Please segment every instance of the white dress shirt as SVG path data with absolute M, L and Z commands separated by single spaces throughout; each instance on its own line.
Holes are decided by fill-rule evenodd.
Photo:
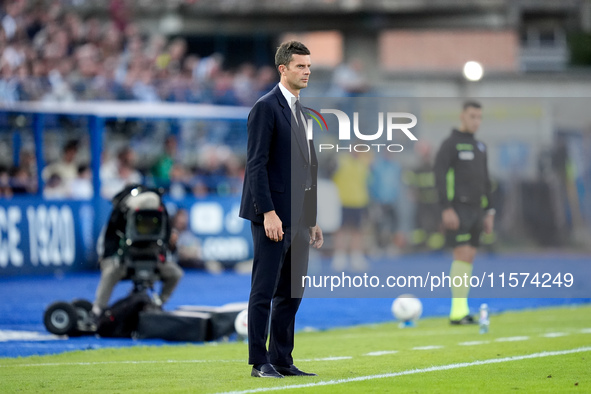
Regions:
M 281 91 L 289 105 L 293 115 L 295 118 L 296 112 L 296 107 L 295 103 L 300 98 L 295 96 L 279 81 L 278 85 Z M 300 118 L 295 120 L 299 123 L 303 121 L 305 131 L 306 129 L 306 120 L 303 114 L 300 114 Z M 308 151 L 308 162 L 310 157 L 310 146 L 307 136 L 304 137 L 307 143 Z

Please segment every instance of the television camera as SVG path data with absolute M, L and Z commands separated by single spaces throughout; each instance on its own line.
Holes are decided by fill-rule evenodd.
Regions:
M 102 256 L 110 256 L 113 252 L 126 270 L 125 279 L 131 280 L 133 284 L 131 293 L 144 293 L 148 295 L 152 305 L 157 307 L 162 304 L 158 296 L 154 291 L 154 283 L 160 279 L 158 264 L 165 262 L 167 251 L 167 244 L 170 234 L 169 218 L 162 203 L 162 191 L 137 185 L 126 188 L 113 198 L 113 207 L 108 223 L 101 235 L 97 249 Z M 44 314 L 44 323 L 48 331 L 54 334 L 71 336 L 93 334 L 96 330 L 91 321 L 92 302 L 82 299 L 75 299 L 70 303 L 62 301 L 55 302 L 48 307 Z

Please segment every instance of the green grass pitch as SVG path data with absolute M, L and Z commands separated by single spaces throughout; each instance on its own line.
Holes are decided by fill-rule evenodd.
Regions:
M 302 332 L 296 335 L 295 363 L 304 370 L 316 372 L 319 377 L 274 379 L 250 378 L 250 367 L 246 363 L 247 345 L 241 342 L 198 345 L 140 347 L 79 351 L 50 356 L 39 356 L 14 359 L 0 359 L 0 392 L 56 392 L 61 393 L 86 392 L 162 392 L 212 393 L 235 391 L 239 392 L 338 393 L 410 392 L 414 393 L 497 392 L 591 392 L 591 305 L 511 312 L 491 316 L 490 333 L 481 335 L 477 326 L 450 326 L 444 318 L 426 318 L 419 321 L 417 327 L 400 329 L 395 322 L 316 332 Z

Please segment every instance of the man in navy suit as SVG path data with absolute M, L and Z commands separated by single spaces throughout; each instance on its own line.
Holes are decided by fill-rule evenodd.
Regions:
M 281 44 L 275 55 L 275 63 L 281 79 L 274 89 L 256 102 L 248 117 L 247 161 L 240 212 L 240 216 L 251 221 L 254 250 L 254 256 L 248 312 L 248 329 L 249 363 L 254 366 L 250 375 L 256 377 L 311 376 L 315 374 L 303 372 L 293 365 L 294 331 L 295 316 L 300 304 L 303 293 L 302 275 L 306 275 L 308 262 L 309 246 L 320 248 L 324 242 L 322 232 L 316 223 L 316 203 L 317 160 L 313 143 L 306 136 L 305 125 L 307 121 L 299 101 L 299 91 L 307 86 L 310 73 L 310 51 L 301 42 L 292 41 Z M 269 333 L 269 350 L 265 347 Z

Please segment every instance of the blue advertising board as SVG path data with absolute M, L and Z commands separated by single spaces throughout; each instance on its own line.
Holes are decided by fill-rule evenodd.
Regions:
M 71 271 L 97 268 L 96 241 L 101 228 L 106 222 L 110 213 L 111 205 L 107 200 L 94 201 L 48 200 L 35 196 L 0 200 L 0 276 L 48 274 L 58 271 Z M 252 242 L 248 222 L 238 217 L 239 197 L 213 197 L 200 199 L 190 198 L 178 201 L 166 200 L 166 205 L 171 215 L 177 208 L 185 208 L 189 213 L 189 228 L 202 242 L 203 259 L 220 261 L 229 265 L 252 257 Z
M 185 208 L 189 214 L 189 228 L 201 241 L 204 260 L 215 260 L 228 263 L 243 261 L 252 258 L 253 250 L 250 223 L 239 217 L 240 196 L 227 196 L 229 197 L 190 198 L 179 200 L 164 199 L 168 212 L 172 214 L 179 208 Z

